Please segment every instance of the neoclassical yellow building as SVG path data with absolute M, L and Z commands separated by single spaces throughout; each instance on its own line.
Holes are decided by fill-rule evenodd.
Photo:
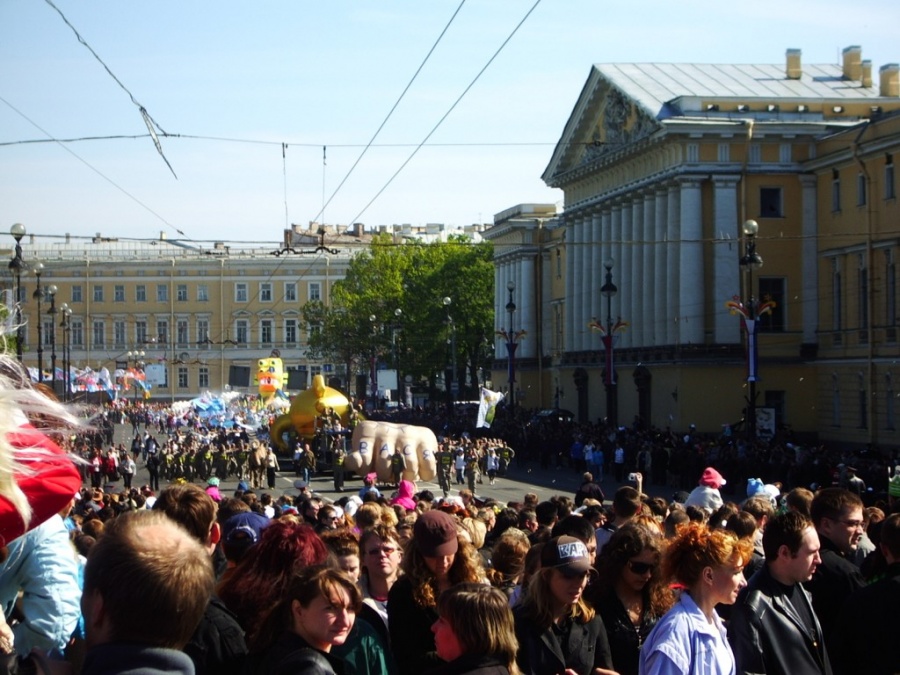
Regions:
M 516 322 L 530 334 L 521 344 L 517 381 L 525 404 L 569 408 L 582 420 L 602 418 L 607 412 L 603 339 L 588 324 L 626 321 L 630 326 L 614 340 L 619 425 L 638 418 L 656 425 L 717 431 L 744 418 L 749 393 L 746 341 L 740 318 L 729 311 L 725 302 L 774 301 L 774 310 L 759 317 L 757 337 L 759 354 L 756 404 L 760 433 L 782 424 L 800 432 L 855 442 L 889 442 L 888 427 L 893 426 L 892 377 L 886 362 L 896 355 L 893 249 L 897 219 L 892 153 L 900 107 L 900 67 L 888 63 L 876 72 L 857 46 L 845 48 L 841 65 L 803 65 L 800 50 L 787 50 L 783 64 L 730 65 L 678 64 L 594 64 L 542 178 L 565 192 L 565 208 L 559 216 L 527 205 L 498 214 L 486 237 L 496 245 L 498 326 L 505 326 L 506 280 L 515 279 Z M 739 261 L 749 253 L 741 225 L 752 218 L 759 226 L 752 243 L 765 265 L 746 274 Z M 506 352 L 500 339 L 494 381 L 504 384 Z M 617 288 L 608 305 L 602 291 L 609 262 L 610 281 Z M 840 183 L 840 203 L 833 207 L 835 183 Z

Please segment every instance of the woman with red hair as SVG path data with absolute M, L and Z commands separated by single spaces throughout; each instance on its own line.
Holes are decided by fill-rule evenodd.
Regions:
M 248 648 L 251 654 L 261 652 L 271 645 L 276 636 L 261 630 L 275 607 L 284 599 L 286 590 L 295 574 L 306 567 L 324 563 L 328 554 L 326 546 L 312 528 L 290 517 L 282 517 L 265 528 L 258 543 L 249 551 L 226 581 L 218 589 L 219 597 L 234 614 L 245 631 Z

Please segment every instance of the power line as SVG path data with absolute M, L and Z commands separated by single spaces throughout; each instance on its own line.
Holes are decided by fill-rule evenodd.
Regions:
M 371 138 L 326 202 L 324 202 L 320 211 L 311 221 L 316 222 L 324 214 L 325 210 L 346 182 L 354 170 L 376 139 L 403 99 L 441 41 L 463 6 L 466 0 L 462 0 L 454 12 L 434 43 L 398 98 Z M 323 182 L 323 193 L 324 191 L 324 180 Z
M 415 156 L 428 140 L 437 130 L 471 89 L 508 43 L 540 3 L 541 0 L 536 1 L 507 37 L 450 107 L 421 142 L 375 195 L 350 222 L 357 222 L 366 210 L 371 206 Z

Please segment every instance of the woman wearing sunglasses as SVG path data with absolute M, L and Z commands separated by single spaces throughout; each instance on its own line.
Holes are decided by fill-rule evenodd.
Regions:
M 605 675 L 613 673 L 609 645 L 602 619 L 584 600 L 583 593 L 592 571 L 588 549 L 581 540 L 569 536 L 560 536 L 549 540 L 541 550 L 541 569 L 531 579 L 526 593 L 520 604 L 514 609 L 515 629 L 519 644 L 518 665 L 524 675 L 542 675 L 562 673 L 569 675 Z
M 705 524 L 693 522 L 680 529 L 668 546 L 663 559 L 663 577 L 682 588 L 681 595 L 670 611 L 660 620 L 647 638 L 641 651 L 639 673 L 645 675 L 733 675 L 736 671 L 734 656 L 726 637 L 725 628 L 714 607 L 719 604 L 734 604 L 739 592 L 746 584 L 742 571 L 752 552 L 752 542 L 740 539 L 732 533 L 721 529 L 710 530 Z
M 674 600 L 670 589 L 663 583 L 659 570 L 664 544 L 662 534 L 640 525 L 628 524 L 616 530 L 601 552 L 596 564 L 598 578 L 588 589 L 588 600 L 601 616 L 607 632 L 614 668 L 622 675 L 637 675 L 641 648 L 651 630 L 672 605 Z

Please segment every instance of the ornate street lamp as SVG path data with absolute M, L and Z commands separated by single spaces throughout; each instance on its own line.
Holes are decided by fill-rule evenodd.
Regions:
M 763 260 L 756 250 L 756 238 L 759 227 L 757 222 L 751 219 L 744 222 L 741 228 L 745 238 L 745 252 L 738 262 L 747 275 L 747 303 L 742 302 L 740 296 L 735 296 L 726 305 L 732 313 L 740 316 L 742 327 L 747 336 L 747 377 L 748 389 L 746 413 L 746 426 L 748 438 L 752 440 L 757 437 L 756 412 L 756 384 L 759 379 L 758 370 L 758 352 L 757 339 L 759 318 L 763 315 L 771 312 L 777 304 L 769 299 L 761 303 L 754 294 L 753 275 L 754 270 L 759 270 L 763 264 Z
M 16 326 L 16 353 L 18 361 L 21 363 L 23 359 L 23 332 L 21 308 L 21 276 L 24 270 L 24 262 L 22 254 L 21 241 L 26 232 L 25 226 L 20 223 L 16 223 L 10 228 L 10 233 L 14 238 L 16 243 L 13 257 L 8 265 L 15 279 L 14 298 Z
M 453 300 L 449 297 L 442 297 L 442 303 L 444 306 L 446 314 L 446 321 L 449 332 L 447 339 L 448 352 L 448 359 L 447 368 L 445 374 L 445 384 L 447 389 L 448 405 L 451 411 L 455 400 L 456 378 L 457 365 L 456 360 L 456 334 L 454 321 L 450 312 L 450 307 Z
M 516 287 L 514 281 L 509 281 L 507 285 L 509 296 L 508 302 L 506 305 L 506 310 L 509 315 L 509 329 L 507 337 L 506 346 L 508 354 L 508 378 L 509 404 L 511 408 L 515 408 L 516 403 L 515 378 L 515 355 L 518 345 L 517 339 L 518 335 L 514 331 L 514 315 L 517 307 L 514 301 L 513 293 Z
M 64 403 L 68 401 L 70 397 L 71 384 L 70 379 L 70 328 L 72 311 L 66 302 L 61 305 L 61 318 L 60 326 L 63 330 L 63 362 L 64 374 L 63 378 L 64 384 L 64 392 L 63 397 Z
M 614 324 L 611 307 L 612 298 L 617 294 L 618 289 L 612 280 L 612 269 L 614 265 L 614 260 L 610 258 L 603 262 L 606 271 L 604 283 L 600 289 L 601 295 L 606 298 L 606 325 L 594 318 L 588 325 L 602 334 L 601 340 L 605 350 L 605 370 L 604 385 L 606 390 L 607 418 L 607 424 L 615 429 L 618 425 L 617 377 L 615 371 L 614 350 L 617 334 L 625 330 L 629 324 L 618 317 Z
M 43 356 L 42 313 L 42 302 L 43 296 L 41 284 L 41 276 L 43 272 L 44 266 L 42 262 L 37 262 L 32 266 L 32 271 L 36 278 L 36 288 L 33 293 L 33 297 L 37 302 L 37 346 L 38 368 L 38 381 L 43 384 Z
M 398 335 L 402 329 L 402 309 L 396 308 L 394 311 L 395 322 L 392 326 L 392 347 L 394 360 L 394 364 L 396 369 L 398 388 L 397 394 L 398 398 L 398 406 L 401 402 L 405 402 L 405 388 L 403 380 L 401 376 L 401 367 L 400 349 L 398 346 Z
M 47 286 L 47 293 L 50 303 L 50 307 L 47 314 L 50 318 L 48 325 L 51 350 L 51 379 L 53 392 L 56 394 L 56 362 L 57 358 L 56 349 L 56 342 L 55 319 L 56 310 L 55 299 L 59 288 L 54 284 Z

